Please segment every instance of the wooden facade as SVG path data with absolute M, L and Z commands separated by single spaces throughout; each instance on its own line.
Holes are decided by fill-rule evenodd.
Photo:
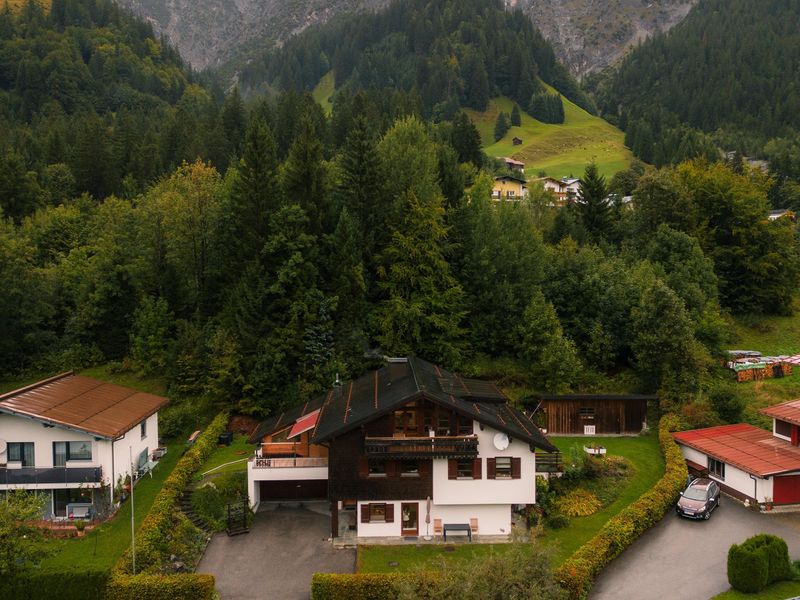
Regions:
M 261 443 L 262 456 L 267 457 L 298 457 L 323 458 L 328 456 L 328 449 L 324 446 L 316 444 L 312 444 L 310 441 L 312 430 L 303 433 L 290 440 L 286 440 L 286 435 L 289 431 L 290 427 L 288 427 L 283 430 L 270 435 L 263 436 Z
M 646 423 L 647 405 L 648 400 L 655 400 L 656 396 L 626 395 L 569 395 L 565 396 L 543 396 L 537 404 L 530 403 L 529 407 L 537 409 L 534 417 L 539 425 L 552 435 L 564 434 L 575 435 L 634 435 L 640 433 Z

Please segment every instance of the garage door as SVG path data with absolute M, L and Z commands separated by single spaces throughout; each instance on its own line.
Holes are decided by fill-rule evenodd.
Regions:
M 779 504 L 800 503 L 800 475 L 794 475 L 790 476 L 775 476 L 773 486 L 774 503 Z
M 260 501 L 281 500 L 298 500 L 327 499 L 327 480 L 298 480 L 294 481 L 260 481 Z

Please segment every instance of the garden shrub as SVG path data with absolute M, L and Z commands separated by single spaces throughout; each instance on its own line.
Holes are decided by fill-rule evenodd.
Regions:
M 206 485 L 195 490 L 192 495 L 192 506 L 196 515 L 212 528 L 214 531 L 222 531 L 225 527 L 226 501 L 217 488 L 212 485 Z
M 587 490 L 580 488 L 576 488 L 568 493 L 557 501 L 556 505 L 561 513 L 569 517 L 589 516 L 598 511 L 602 505 L 600 501 L 594 494 Z
M 769 579 L 769 562 L 766 553 L 763 548 L 753 548 L 734 544 L 729 549 L 727 561 L 727 572 L 729 584 L 736 590 L 747 593 L 755 593 L 765 588 Z
M 607 522 L 596 535 L 585 543 L 556 570 L 556 578 L 572 600 L 585 598 L 594 579 L 601 570 L 643 533 L 658 522 L 673 505 L 684 486 L 687 478 L 687 468 L 680 449 L 672 438 L 671 432 L 680 428 L 680 420 L 674 415 L 666 415 L 661 418 L 658 431 L 660 444 L 665 460 L 665 472 L 661 479 L 647 492 Z
M 217 446 L 218 436 L 227 429 L 228 414 L 224 412 L 219 414 L 180 459 L 158 493 L 148 514 L 145 518 L 137 535 L 137 569 L 141 572 L 157 574 L 171 569 L 167 559 L 172 553 L 182 557 L 184 552 L 191 554 L 196 551 L 203 535 L 185 517 L 178 509 L 178 502 L 185 488 L 191 481 L 193 475 Z M 125 551 L 115 567 L 115 573 L 128 574 L 132 566 L 130 548 Z
M 101 570 L 82 570 L 78 565 L 68 571 L 41 572 L 33 571 L 28 571 L 13 577 L 0 577 L 0 598 L 35 600 L 51 600 L 55 598 L 62 600 L 85 600 L 89 598 L 103 598 L 109 577 L 109 572 Z
M 364 573 L 349 574 L 315 573 L 312 578 L 311 589 L 311 600 L 395 600 L 398 594 L 397 588 L 401 579 L 410 576 L 402 574 Z
M 768 585 L 780 581 L 792 579 L 793 573 L 786 542 L 779 537 L 766 534 L 761 534 L 749 538 L 739 545 L 732 545 L 728 554 L 728 579 L 731 586 L 740 591 L 751 593 L 759 591 Z
M 565 514 L 558 512 L 552 512 L 545 516 L 545 524 L 552 529 L 560 529 L 569 526 L 569 518 Z
M 215 588 L 215 580 L 212 575 L 183 573 L 170 575 L 150 575 L 146 574 L 132 575 L 116 575 L 109 581 L 104 600 L 211 600 L 216 597 Z M 96 596 L 87 595 L 82 598 L 91 598 Z

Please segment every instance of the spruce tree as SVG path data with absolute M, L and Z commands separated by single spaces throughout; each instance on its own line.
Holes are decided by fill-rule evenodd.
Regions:
M 479 132 L 466 113 L 462 111 L 456 115 L 454 120 L 451 135 L 451 144 L 458 154 L 458 160 L 462 163 L 470 162 L 477 167 L 481 166 L 483 162 L 483 155 L 481 141 Z
M 494 138 L 496 142 L 503 138 L 511 127 L 510 119 L 507 113 L 501 111 L 497 118 L 495 125 L 494 132 Z
M 521 115 L 520 110 L 518 104 L 515 103 L 513 107 L 510 119 L 511 126 L 521 126 Z
M 599 174 L 596 163 L 590 163 L 586 168 L 580 183 L 580 188 L 578 193 L 581 222 L 588 234 L 596 240 L 604 238 L 608 233 L 611 226 L 612 208 L 608 200 L 608 195 L 604 176 Z
M 331 220 L 325 168 L 323 161 L 323 146 L 316 133 L 309 116 L 305 116 L 300 124 L 298 134 L 291 145 L 288 157 L 283 169 L 283 188 L 287 201 L 299 205 L 305 212 L 309 220 L 310 232 L 314 235 L 320 235 L 327 230 Z

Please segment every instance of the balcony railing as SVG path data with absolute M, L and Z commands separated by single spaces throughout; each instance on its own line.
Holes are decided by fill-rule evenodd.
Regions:
M 478 454 L 478 439 L 476 435 L 461 436 L 404 437 L 401 438 L 373 437 L 365 437 L 365 451 L 367 456 L 374 458 L 437 458 L 441 457 L 454 458 L 475 458 Z
M 271 468 L 293 468 L 298 467 L 302 468 L 315 467 L 328 467 L 328 459 L 325 457 L 311 457 L 279 458 L 255 457 L 251 459 L 254 469 Z
M 305 446 L 297 442 L 269 442 L 267 443 L 262 443 L 260 448 L 256 451 L 259 455 L 264 457 L 273 456 L 283 456 L 302 453 L 300 452 L 305 449 Z
M 536 452 L 536 471 L 543 473 L 561 473 L 564 469 L 562 454 L 557 452 L 553 453 L 542 453 Z
M 102 467 L 57 467 L 45 468 L 23 467 L 21 468 L 0 468 L 0 485 L 52 484 L 100 483 L 102 479 Z

